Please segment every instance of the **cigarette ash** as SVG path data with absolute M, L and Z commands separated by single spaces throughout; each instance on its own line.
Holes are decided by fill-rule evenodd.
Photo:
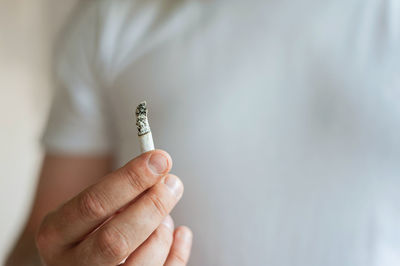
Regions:
M 146 102 L 144 101 L 137 106 L 136 111 L 136 123 L 138 131 L 138 134 L 139 136 L 147 134 L 149 131 L 150 133 L 150 127 L 148 122 L 148 118 L 147 116 L 148 112 L 146 104 Z

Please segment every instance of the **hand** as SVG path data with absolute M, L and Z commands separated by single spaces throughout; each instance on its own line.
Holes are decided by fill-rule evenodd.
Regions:
M 182 182 L 174 175 L 168 174 L 172 165 L 172 160 L 168 154 L 159 150 L 144 153 L 121 168 L 104 177 L 101 181 L 85 190 L 45 217 L 37 235 L 36 242 L 41 258 L 46 265 L 117 265 L 126 259 L 123 265 L 134 265 L 175 266 L 186 265 L 190 252 L 192 235 L 190 230 L 185 227 L 180 227 L 173 232 L 173 222 L 169 214 L 172 209 L 182 196 L 183 190 Z

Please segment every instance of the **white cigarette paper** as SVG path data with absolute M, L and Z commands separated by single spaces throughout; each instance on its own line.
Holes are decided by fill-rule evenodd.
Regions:
M 136 123 L 138 131 L 138 136 L 140 144 L 141 153 L 144 153 L 155 149 L 151 131 L 149 124 L 147 114 L 148 116 L 148 112 L 145 100 L 137 106 L 136 111 Z

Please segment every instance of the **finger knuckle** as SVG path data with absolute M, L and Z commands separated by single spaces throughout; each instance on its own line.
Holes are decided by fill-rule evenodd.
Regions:
M 114 226 L 108 226 L 103 229 L 99 235 L 97 240 L 97 244 L 99 249 L 100 255 L 107 258 L 118 260 L 126 258 L 129 254 L 130 251 L 127 238 L 121 231 Z
M 187 257 L 183 252 L 179 251 L 175 251 L 170 254 L 172 261 L 177 262 L 178 262 L 179 265 L 186 265 L 187 261 L 187 260 L 186 256 Z
M 49 215 L 47 215 L 44 219 L 39 228 L 36 234 L 35 239 L 35 243 L 39 251 L 43 250 L 47 250 L 47 246 L 52 245 L 52 240 L 54 237 L 54 230 L 52 230 L 50 225 L 49 224 L 48 219 L 49 221 Z
M 133 163 L 129 163 L 125 168 L 125 175 L 129 183 L 135 190 L 139 191 L 143 191 L 147 189 L 151 184 L 149 178 L 144 177 L 138 170 L 138 167 L 143 167 L 141 166 Z
M 92 191 L 88 191 L 84 193 L 79 197 L 78 209 L 79 213 L 84 217 L 87 217 L 91 219 L 99 219 L 104 217 L 107 216 L 107 211 L 100 197 L 96 192 Z
M 165 201 L 165 200 L 156 193 L 149 193 L 148 195 L 149 203 L 159 216 L 163 217 L 167 215 L 169 213 L 169 209 Z

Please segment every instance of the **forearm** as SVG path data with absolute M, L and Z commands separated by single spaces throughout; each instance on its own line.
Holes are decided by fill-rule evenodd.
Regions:
M 35 237 L 33 233 L 23 232 L 8 257 L 5 264 L 7 266 L 37 266 L 42 265 L 35 243 Z

